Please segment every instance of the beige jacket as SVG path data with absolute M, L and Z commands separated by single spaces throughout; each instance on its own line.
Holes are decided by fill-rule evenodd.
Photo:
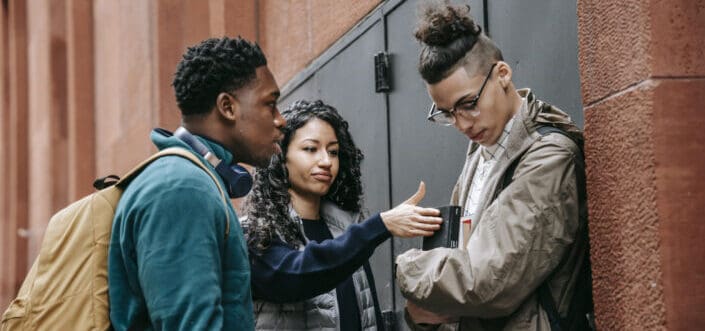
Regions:
M 434 312 L 460 317 L 459 325 L 444 325 L 440 329 L 484 330 L 551 330 L 547 315 L 536 298 L 536 290 L 546 279 L 561 316 L 566 315 L 585 248 L 578 233 L 587 229 L 587 216 L 586 201 L 579 201 L 579 188 L 577 184 L 575 163 L 580 151 L 571 139 L 555 132 L 542 137 L 536 130 L 536 126 L 549 124 L 559 127 L 582 141 L 582 134 L 566 114 L 556 108 L 537 100 L 529 90 L 519 90 L 520 95 L 527 98 L 528 107 L 517 114 L 507 141 L 506 157 L 500 158 L 487 179 L 477 218 L 473 222 L 467 250 L 438 248 L 430 251 L 409 250 L 397 258 L 397 280 L 403 295 L 421 307 Z M 480 154 L 477 143 L 471 143 L 465 165 L 452 194 L 451 203 L 464 207 Z M 502 176 L 516 158 L 521 158 L 515 170 L 511 184 L 502 191 Z M 436 329 L 437 326 L 422 327 L 412 324 L 413 329 Z

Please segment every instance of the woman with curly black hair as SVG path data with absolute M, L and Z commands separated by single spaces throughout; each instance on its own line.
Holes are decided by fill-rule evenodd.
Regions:
M 381 320 L 371 270 L 367 261 L 377 246 L 393 235 L 402 237 L 429 236 L 437 229 L 441 221 L 437 209 L 415 207 L 424 195 L 423 182 L 415 195 L 397 207 L 364 220 L 361 211 L 362 192 L 360 164 L 364 156 L 355 145 L 348 129 L 348 124 L 334 108 L 321 102 L 297 101 L 281 114 L 288 122 L 283 130 L 282 153 L 274 156 L 268 168 L 257 170 L 255 185 L 246 203 L 246 218 L 243 222 L 251 257 L 253 294 L 255 298 L 256 330 L 299 330 L 327 328 L 345 330 L 373 330 L 381 328 Z

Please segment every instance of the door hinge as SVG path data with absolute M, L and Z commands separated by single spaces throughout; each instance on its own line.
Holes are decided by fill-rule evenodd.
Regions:
M 385 52 L 379 52 L 374 56 L 375 74 L 375 89 L 376 93 L 387 93 L 391 91 L 391 80 L 390 63 L 390 59 L 389 55 Z

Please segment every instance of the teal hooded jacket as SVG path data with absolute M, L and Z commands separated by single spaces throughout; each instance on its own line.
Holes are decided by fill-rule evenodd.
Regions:
M 154 161 L 127 186 L 116 210 L 109 252 L 108 273 L 111 324 L 115 330 L 253 330 L 253 310 L 250 286 L 250 270 L 246 246 L 236 213 L 230 203 L 223 204 L 218 189 L 210 176 L 189 160 L 176 156 L 167 156 Z M 182 147 L 196 153 L 178 138 L 153 131 L 151 139 L 160 150 L 170 147 Z M 220 159 L 229 164 L 232 160 L 232 154 L 219 144 L 199 137 Z M 230 229 L 226 238 L 226 213 L 229 213 Z M 216 174 L 210 163 L 200 159 Z

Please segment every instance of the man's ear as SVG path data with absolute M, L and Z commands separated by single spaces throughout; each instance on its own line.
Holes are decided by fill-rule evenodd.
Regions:
M 512 74 L 512 70 L 508 63 L 507 63 L 503 61 L 499 61 L 497 64 L 498 82 L 499 80 L 500 85 L 503 89 L 507 89 L 511 84 Z
M 220 116 L 227 120 L 231 121 L 235 121 L 238 115 L 240 108 L 239 102 L 236 97 L 228 93 L 222 92 L 217 96 L 216 103 L 215 107 Z

